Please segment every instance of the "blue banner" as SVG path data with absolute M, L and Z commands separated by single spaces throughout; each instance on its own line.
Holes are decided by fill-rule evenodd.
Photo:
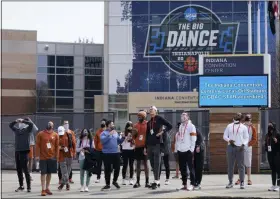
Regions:
M 263 75 L 261 76 L 199 76 L 199 107 L 237 107 L 268 107 L 268 75 Z
M 225 56 L 217 57 L 216 56 L 212 57 L 211 56 L 209 57 L 204 57 L 203 60 L 203 69 L 204 75 L 263 75 L 264 73 L 264 57 L 262 56 L 237 56 L 229 57 Z

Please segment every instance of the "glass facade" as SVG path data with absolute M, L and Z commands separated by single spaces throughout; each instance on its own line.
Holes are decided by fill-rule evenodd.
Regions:
M 37 80 L 37 112 L 73 112 L 75 109 L 75 98 L 77 102 L 82 100 L 84 110 L 77 110 L 80 112 L 86 111 L 87 112 L 94 112 L 94 95 L 103 95 L 103 57 L 84 56 L 84 61 L 83 66 L 75 66 L 75 56 L 42 55 L 38 55 Z M 76 89 L 75 83 L 81 85 L 82 89 Z M 81 93 L 82 91 L 83 95 L 75 95 L 75 93 Z M 82 79 L 85 82 L 77 82 Z M 82 73 L 78 72 L 82 70 Z

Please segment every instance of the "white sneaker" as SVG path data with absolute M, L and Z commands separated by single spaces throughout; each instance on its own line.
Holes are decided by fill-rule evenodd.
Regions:
M 94 182 L 96 183 L 100 183 L 100 179 L 98 179 Z
M 165 180 L 165 185 L 169 185 L 170 184 L 169 180 Z
M 279 192 L 279 186 L 275 186 L 275 189 L 274 187 L 273 191 L 278 192 Z
M 134 183 L 133 179 L 130 179 L 129 181 L 129 185 L 134 185 Z
M 267 190 L 269 191 L 273 191 L 276 187 L 277 186 L 272 186 Z
M 83 185 L 80 189 L 80 192 L 84 192 L 85 190 L 84 186 Z
M 180 187 L 176 189 L 177 191 L 182 190 L 187 190 L 186 186 L 182 185 Z
M 123 179 L 122 184 L 122 185 L 126 185 L 127 184 L 126 179 Z
M 86 186 L 84 190 L 85 192 L 89 192 L 89 190 L 87 186 Z
M 188 192 L 189 191 L 193 191 L 194 190 L 194 186 L 192 185 L 191 185 L 187 187 Z

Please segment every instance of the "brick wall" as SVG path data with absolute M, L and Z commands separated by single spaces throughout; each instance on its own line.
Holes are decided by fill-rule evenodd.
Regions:
M 210 138 L 209 136 L 210 144 L 210 172 L 213 173 L 227 173 L 227 167 L 226 150 L 227 144 L 223 139 L 223 133 L 226 127 L 232 120 L 233 116 L 236 113 L 210 113 Z M 252 173 L 258 173 L 260 170 L 260 142 L 259 140 L 257 145 L 253 147 L 252 169 Z M 253 123 L 257 130 L 259 136 L 259 113 L 253 113 L 252 115 L 253 119 Z

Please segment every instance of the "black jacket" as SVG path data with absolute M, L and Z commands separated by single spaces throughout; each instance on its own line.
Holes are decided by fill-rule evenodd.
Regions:
M 163 127 L 164 126 L 165 126 L 164 133 L 165 133 L 171 130 L 172 129 L 172 125 L 166 120 L 162 117 L 158 115 L 157 114 L 154 118 L 150 118 L 152 119 L 147 123 L 146 140 L 146 146 L 149 146 L 159 144 L 161 143 L 162 138 L 161 136 L 157 137 L 156 134 L 160 133 Z M 151 129 L 153 129 L 154 134 L 151 134 Z
M 200 147 L 200 150 L 203 151 L 205 150 L 205 146 L 204 139 L 201 133 L 196 129 L 197 138 L 196 143 L 196 147 Z
M 267 133 L 265 137 L 265 151 L 268 152 L 268 146 L 271 146 L 272 151 L 270 152 L 275 153 L 280 152 L 280 134 L 275 131 L 275 132 L 271 134 Z M 277 143 L 275 143 L 273 138 L 276 138 L 277 139 Z
M 90 177 L 93 174 L 97 174 L 98 169 L 97 168 L 97 154 L 95 152 L 91 152 L 89 153 L 85 153 L 85 159 L 83 169 L 87 171 L 89 171 Z
M 18 124 L 17 123 L 16 121 L 11 122 L 9 126 L 11 128 L 15 135 L 15 151 L 29 151 L 30 149 L 30 135 L 32 132 L 33 127 L 33 123 L 29 121 L 23 120 L 22 124 L 23 123 L 27 125 L 25 127 L 20 129 L 19 127 L 14 124 Z

